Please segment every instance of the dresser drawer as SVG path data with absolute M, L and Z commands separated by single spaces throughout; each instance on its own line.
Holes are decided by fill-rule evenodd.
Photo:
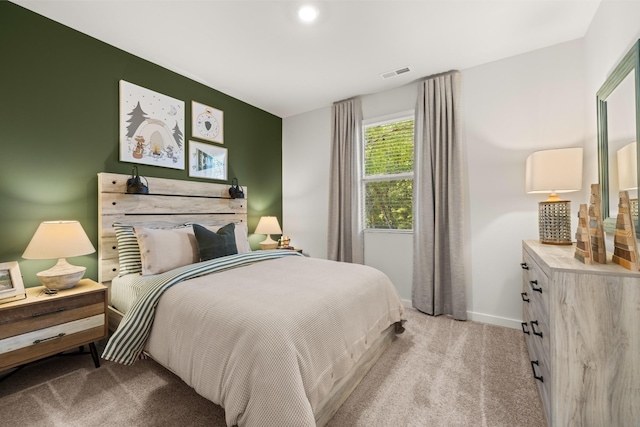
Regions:
M 549 280 L 547 276 L 537 263 L 535 262 L 527 252 L 523 252 L 523 261 L 521 265 L 523 273 L 523 293 L 527 294 L 530 301 L 530 306 L 538 306 L 538 310 L 540 310 L 548 316 L 549 310 Z
M 546 367 L 550 366 L 550 331 L 548 319 L 543 316 L 533 307 L 524 310 L 522 329 L 525 335 L 528 350 L 532 359 L 538 359 L 542 363 L 543 361 Z M 546 374 L 549 379 L 551 374 L 550 370 Z
M 523 261 L 521 265 L 523 274 L 522 294 L 523 304 L 523 324 L 522 328 L 525 336 L 532 372 L 537 384 L 547 420 L 551 419 L 551 384 L 552 374 L 550 354 L 550 337 L 549 296 L 550 292 L 549 279 L 542 269 L 527 252 L 523 250 Z
M 550 419 L 551 399 L 551 386 L 552 382 L 551 363 L 542 346 L 542 341 L 532 334 L 526 337 L 532 374 L 535 378 L 546 415 L 548 421 Z

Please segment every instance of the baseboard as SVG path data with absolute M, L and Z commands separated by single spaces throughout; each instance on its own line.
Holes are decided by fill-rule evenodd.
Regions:
M 507 327 L 514 329 L 521 329 L 521 325 L 522 321 L 520 320 L 513 319 L 479 313 L 467 311 L 468 320 L 500 326 Z
M 490 315 L 468 311 L 467 312 L 467 316 L 468 320 L 500 326 L 506 327 L 514 329 L 521 329 L 521 325 L 522 321 L 520 320 L 513 319 Z M 413 308 L 412 302 L 411 300 L 401 299 L 402 304 L 406 308 Z

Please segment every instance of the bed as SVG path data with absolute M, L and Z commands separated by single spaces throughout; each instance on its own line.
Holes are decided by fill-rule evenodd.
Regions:
M 148 177 L 150 195 L 125 194 L 126 175 L 101 173 L 98 177 L 99 195 L 99 281 L 110 286 L 109 326 L 113 333 L 102 357 L 122 363 L 131 363 L 142 354 L 149 356 L 174 373 L 203 396 L 224 408 L 227 425 L 324 426 L 399 333 L 406 318 L 403 307 L 393 285 L 383 273 L 369 267 L 309 258 L 292 251 L 250 251 L 246 237 L 248 190 L 244 188 L 245 199 L 228 198 L 228 185 Z M 197 250 L 204 248 L 202 237 L 226 231 L 230 231 L 238 253 L 199 262 Z M 145 275 L 130 272 L 123 237 L 123 226 L 135 230 Z M 190 264 L 175 260 L 172 252 L 179 252 L 184 259 L 195 258 Z M 187 255 L 189 244 L 193 253 Z

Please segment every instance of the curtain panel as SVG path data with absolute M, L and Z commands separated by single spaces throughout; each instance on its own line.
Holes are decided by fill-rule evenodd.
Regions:
M 415 116 L 414 153 L 414 215 L 412 304 L 418 310 L 431 315 L 451 314 L 455 319 L 466 320 L 465 256 L 463 251 L 465 182 L 464 153 L 462 145 L 460 94 L 461 88 L 461 75 L 458 70 L 429 77 L 420 82 Z
M 359 98 L 355 98 L 335 103 L 332 107 L 332 125 L 331 130 L 332 140 L 330 172 L 328 242 L 328 259 L 332 260 L 364 264 L 364 254 L 363 233 L 361 228 L 359 194 L 358 187 L 360 171 L 360 158 L 362 139 L 362 115 L 361 102 Z

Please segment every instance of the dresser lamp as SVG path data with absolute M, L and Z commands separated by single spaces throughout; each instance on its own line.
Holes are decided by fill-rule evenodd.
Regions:
M 51 268 L 37 273 L 38 280 L 52 293 L 58 290 L 71 288 L 77 284 L 86 271 L 86 267 L 70 265 L 65 258 L 79 256 L 94 253 L 95 249 L 78 221 L 47 221 L 40 224 L 23 255 L 24 259 L 58 259 L 57 263 Z
M 282 231 L 278 222 L 277 217 L 273 216 L 262 216 L 255 230 L 255 234 L 266 234 L 267 238 L 263 241 L 259 243 L 262 250 L 271 249 L 276 249 L 278 245 L 278 242 L 271 239 L 271 234 L 282 234 Z
M 637 142 L 631 142 L 623 147 L 617 152 L 618 170 L 618 187 L 619 191 L 624 191 L 637 190 L 638 186 L 637 169 Z M 637 193 L 635 198 L 630 198 L 630 209 L 632 218 L 637 219 L 638 217 L 638 200 Z
M 571 201 L 559 199 L 558 193 L 580 191 L 582 182 L 583 148 L 566 148 L 533 152 L 526 160 L 526 193 L 550 193 L 549 197 L 543 201 L 539 202 L 539 232 L 540 242 L 547 244 L 568 245 L 572 244 L 571 215 Z

